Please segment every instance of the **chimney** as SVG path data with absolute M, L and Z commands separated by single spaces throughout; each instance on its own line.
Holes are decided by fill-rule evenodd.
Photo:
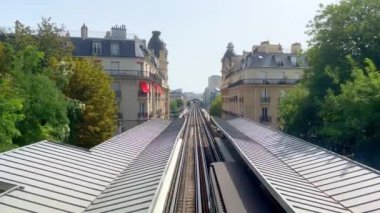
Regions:
M 87 25 L 86 27 L 84 23 L 81 28 L 81 38 L 84 39 L 88 38 L 88 30 Z
M 302 51 L 301 44 L 297 42 L 295 44 L 294 42 L 291 46 L 291 53 L 296 54 L 301 52 Z
M 111 32 L 110 31 L 106 31 L 105 39 L 106 38 L 107 39 L 111 39 Z
M 126 36 L 127 32 L 126 31 L 126 27 L 125 25 L 121 25 L 121 26 L 116 25 L 113 27 L 111 27 L 111 38 L 114 39 L 122 40 L 126 40 Z

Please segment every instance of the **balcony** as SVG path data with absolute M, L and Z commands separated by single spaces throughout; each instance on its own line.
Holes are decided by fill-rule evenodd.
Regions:
M 160 78 L 158 74 L 155 74 L 147 71 L 135 70 L 128 70 L 110 69 L 104 69 L 106 73 L 113 77 L 122 77 L 136 79 L 141 79 L 150 80 L 161 84 L 162 82 L 162 78 Z
M 148 93 L 145 93 L 141 91 L 138 91 L 138 97 L 141 98 L 146 98 Z
M 229 88 L 237 86 L 246 84 L 249 85 L 261 85 L 270 84 L 268 85 L 274 84 L 272 85 L 279 84 L 284 84 L 289 85 L 298 83 L 301 80 L 299 79 L 243 79 L 238 81 L 237 81 L 228 85 L 227 87 Z
M 147 119 L 148 118 L 148 114 L 145 112 L 139 112 L 138 114 L 138 118 L 141 119 Z
M 260 123 L 271 123 L 272 119 L 271 120 L 271 116 L 260 116 Z
M 222 109 L 222 113 L 225 115 L 235 117 L 239 117 L 239 115 L 233 112 L 232 112 L 225 110 Z
M 270 97 L 261 97 L 261 99 L 260 99 L 262 104 L 269 104 L 270 102 Z

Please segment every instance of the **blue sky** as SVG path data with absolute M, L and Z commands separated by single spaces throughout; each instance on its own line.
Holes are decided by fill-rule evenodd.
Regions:
M 233 42 L 236 53 L 240 53 L 244 50 L 250 50 L 253 45 L 268 39 L 271 43 L 281 43 L 285 50 L 289 50 L 291 43 L 300 41 L 305 48 L 309 37 L 305 34 L 307 22 L 315 16 L 319 3 L 325 4 L 336 3 L 338 0 L 235 0 L 231 1 L 219 0 L 138 0 L 131 1 L 127 0 L 83 0 L 79 1 L 69 0 L 3 0 L 0 4 L 1 9 L 0 18 L 0 26 L 5 27 L 14 25 L 16 19 L 29 26 L 35 27 L 42 17 L 52 17 L 54 22 L 65 25 L 72 35 L 78 34 L 81 25 L 85 22 L 93 36 L 102 36 L 111 26 L 125 24 L 127 28 L 127 32 L 149 40 L 152 30 L 160 30 L 162 39 L 166 42 L 169 53 L 169 82 L 171 89 L 182 88 L 186 91 L 202 92 L 207 85 L 207 78 L 211 75 L 220 75 L 221 64 L 220 60 L 224 53 L 228 42 Z

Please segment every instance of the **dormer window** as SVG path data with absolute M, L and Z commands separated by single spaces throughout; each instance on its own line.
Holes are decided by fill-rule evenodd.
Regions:
M 118 56 L 116 55 L 120 55 L 120 50 L 119 43 L 111 43 L 111 55 Z
M 102 53 L 102 49 L 101 42 L 97 41 L 98 42 L 93 42 L 92 47 L 92 51 L 94 55 L 101 55 Z

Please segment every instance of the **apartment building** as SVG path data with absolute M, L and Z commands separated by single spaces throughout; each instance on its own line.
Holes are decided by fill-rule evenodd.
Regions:
M 203 99 L 204 107 L 207 109 L 209 109 L 216 96 L 220 95 L 220 88 L 222 81 L 222 80 L 221 76 L 215 75 L 213 75 L 208 78 L 208 85 L 205 89 L 205 90 L 203 94 Z
M 233 116 L 241 116 L 270 126 L 274 128 L 279 128 L 279 121 L 278 107 L 280 99 L 290 89 L 302 78 L 303 70 L 308 66 L 305 57 L 301 54 L 301 47 L 300 43 L 296 43 L 292 44 L 290 53 L 284 53 L 281 44 L 270 44 L 269 41 L 265 41 L 258 45 L 254 45 L 251 51 L 244 51 L 242 55 L 236 55 L 234 51 L 234 47 L 232 43 L 228 44 L 227 49 L 222 59 L 222 82 L 221 91 L 223 103 L 222 108 L 223 112 L 221 117 L 226 118 Z
M 169 119 L 169 90 L 168 81 L 167 58 L 168 52 L 166 48 L 166 44 L 161 40 L 159 31 L 153 31 L 152 36 L 146 45 L 146 41 L 135 37 L 131 39 L 127 37 L 127 30 L 125 25 L 117 26 L 112 27 L 103 38 L 93 37 L 88 37 L 88 28 L 84 23 L 81 29 L 81 37 L 70 37 L 75 47 L 74 56 L 93 58 L 103 65 L 104 70 L 112 77 L 112 86 L 115 92 L 119 111 L 118 116 L 119 132 L 127 130 L 147 120 L 154 118 L 158 118 Z

